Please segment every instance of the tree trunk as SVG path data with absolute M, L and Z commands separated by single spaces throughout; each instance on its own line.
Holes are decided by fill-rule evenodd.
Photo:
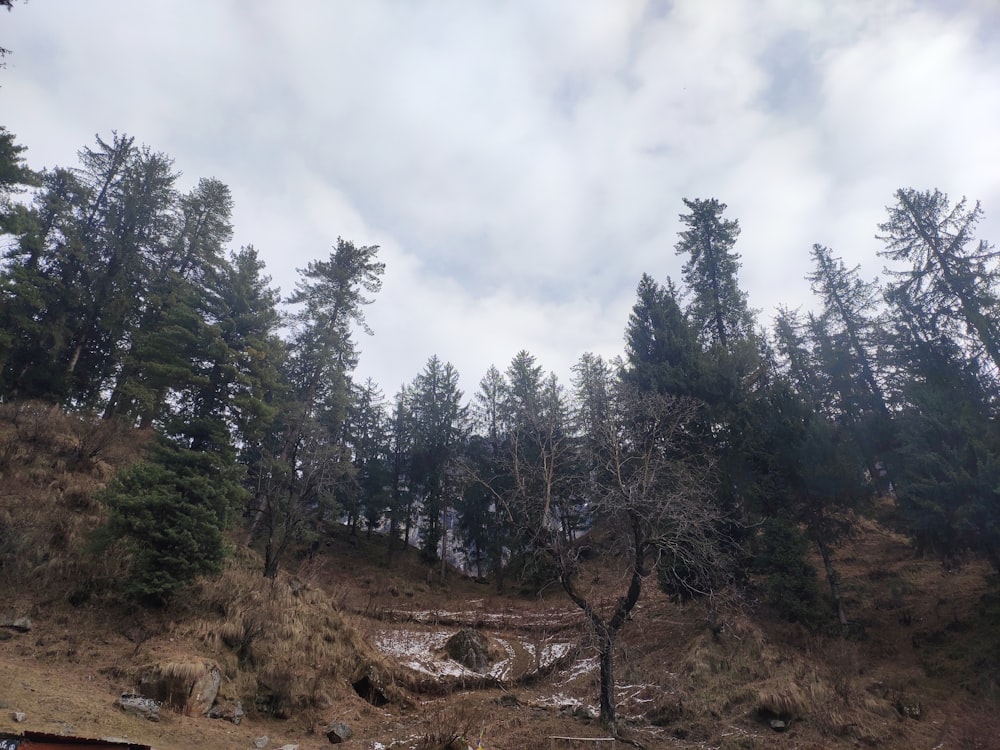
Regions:
M 442 519 L 441 523 L 442 529 L 441 554 L 441 581 L 445 581 L 446 571 L 447 537 L 448 537 L 447 518 L 447 507 L 442 509 Z
M 824 541 L 817 540 L 817 546 L 820 552 L 833 599 L 837 608 L 838 621 L 845 631 L 849 625 L 840 591 L 838 577 L 833 567 L 829 547 Z
M 278 559 L 274 549 L 273 540 L 273 533 L 268 538 L 265 548 L 265 563 L 263 572 L 264 576 L 272 580 L 275 580 L 278 570 Z
M 599 699 L 600 707 L 600 721 L 603 726 L 613 730 L 616 725 L 614 660 L 614 635 L 602 626 L 598 632 L 600 667 L 600 695 Z

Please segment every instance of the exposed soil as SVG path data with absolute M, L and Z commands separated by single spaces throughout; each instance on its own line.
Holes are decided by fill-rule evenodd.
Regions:
M 252 712 L 240 725 L 162 711 L 158 724 L 123 714 L 113 703 L 121 692 L 132 690 L 129 665 L 160 655 L 200 652 L 204 644 L 179 639 L 177 623 L 137 614 L 131 623 L 115 613 L 50 601 L 26 591 L 6 602 L 7 612 L 30 616 L 34 628 L 25 634 L 7 630 L 0 647 L 0 731 L 32 730 L 84 736 L 125 738 L 165 750 L 199 747 L 242 750 L 264 735 L 271 749 L 297 743 L 301 750 L 329 746 L 321 731 L 332 720 L 347 722 L 356 733 L 344 748 L 417 747 L 431 739 L 460 735 L 487 748 L 549 747 L 548 736 L 606 736 L 593 717 L 596 703 L 596 663 L 578 613 L 555 593 L 540 600 L 497 592 L 451 572 L 442 584 L 411 556 L 399 557 L 389 568 L 377 561 L 380 543 L 344 539 L 298 569 L 298 585 L 317 586 L 335 594 L 345 617 L 372 647 L 384 653 L 407 700 L 377 707 L 347 691 L 329 708 L 279 720 Z M 867 521 L 837 555 L 849 612 L 860 631 L 849 639 L 809 634 L 798 626 L 773 621 L 762 607 L 746 601 L 725 611 L 726 627 L 715 637 L 707 628 L 703 605 L 676 606 L 650 587 L 623 633 L 618 662 L 618 698 L 628 737 L 647 747 L 876 747 L 899 748 L 998 747 L 994 714 L 997 686 L 995 611 L 984 569 L 974 564 L 949 573 L 934 561 L 916 559 L 905 539 Z M 499 649 L 487 680 L 449 661 L 439 649 L 447 635 L 467 626 L 479 627 Z M 768 687 L 787 692 L 793 714 L 784 733 L 774 732 L 762 707 Z M 748 663 L 741 647 L 756 643 Z M 13 721 L 14 710 L 27 715 L 23 724 Z
M 530 597 L 423 564 L 414 550 L 388 555 L 384 540 L 335 528 L 319 553 L 291 559 L 273 586 L 260 577 L 259 560 L 234 540 L 237 552 L 223 577 L 198 583 L 169 610 L 152 612 L 123 607 L 114 596 L 86 593 L 115 571 L 115 560 L 80 561 L 74 554 L 103 512 L 91 492 L 111 475 L 111 467 L 128 461 L 136 443 L 53 420 L 40 421 L 11 445 L 0 487 L 0 519 L 7 533 L 0 575 L 0 624 L 30 617 L 30 631 L 0 626 L 0 732 L 35 731 L 147 743 L 160 750 L 279 748 L 289 744 L 307 750 L 330 746 L 323 732 L 331 721 L 346 722 L 355 732 L 345 749 L 474 747 L 513 750 L 551 747 L 549 736 L 606 737 L 595 717 L 598 693 L 595 651 L 583 618 L 556 587 Z M 623 738 L 647 748 L 1000 748 L 1000 595 L 984 565 L 971 560 L 950 568 L 918 556 L 906 538 L 869 519 L 855 519 L 855 533 L 836 548 L 835 560 L 852 629 L 844 635 L 834 627 L 822 635 L 778 619 L 758 599 L 753 585 L 712 602 L 674 605 L 650 581 L 620 638 L 616 664 L 617 698 Z M 124 714 L 114 703 L 121 693 L 134 691 L 140 666 L 194 657 L 219 663 L 228 695 L 242 697 L 247 714 L 239 726 L 224 720 L 186 717 L 164 706 L 158 723 Z M 446 657 L 442 645 L 451 634 L 469 626 L 488 636 L 492 661 L 487 672 L 472 672 Z M 613 555 L 594 561 L 586 576 L 592 601 L 610 603 L 623 593 L 623 573 Z M 81 439 L 106 438 L 97 460 L 82 461 Z M 272 701 L 255 701 L 266 687 Z

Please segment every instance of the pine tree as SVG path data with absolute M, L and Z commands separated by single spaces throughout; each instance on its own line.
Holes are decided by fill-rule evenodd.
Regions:
M 414 421 L 410 412 L 411 397 L 409 388 L 405 386 L 395 395 L 391 418 L 391 426 L 389 431 L 390 445 L 389 467 L 390 475 L 389 520 L 390 524 L 387 556 L 390 560 L 401 533 L 404 546 L 410 542 L 411 528 L 415 510 L 415 494 L 411 485 L 414 431 Z
M 904 404 L 898 416 L 898 441 L 895 462 L 900 468 L 896 492 L 902 514 L 921 550 L 939 554 L 949 566 L 959 565 L 968 552 L 984 554 L 996 570 L 1000 569 L 1000 438 L 991 411 L 992 395 L 982 387 L 984 380 L 977 361 L 967 359 L 960 345 L 943 335 L 936 338 L 913 338 L 905 347 L 910 376 L 900 393 Z
M 909 262 L 910 270 L 888 271 L 896 280 L 889 291 L 890 296 L 904 297 L 934 312 L 934 328 L 945 331 L 973 354 L 983 352 L 990 362 L 994 372 L 1000 370 L 1000 325 L 997 318 L 1000 300 L 1000 254 L 985 240 L 974 241 L 974 232 L 983 215 L 979 202 L 969 209 L 965 197 L 953 206 L 945 194 L 937 190 L 921 192 L 911 189 L 901 189 L 896 192 L 897 204 L 888 208 L 889 220 L 879 225 L 886 248 L 878 254 L 891 260 Z
M 232 467 L 211 454 L 188 450 L 168 440 L 161 440 L 154 448 L 149 459 L 116 476 L 101 497 L 109 508 L 109 522 L 98 534 L 103 547 L 117 542 L 129 553 L 131 561 L 127 577 L 122 582 L 124 593 L 145 604 L 160 605 L 167 603 L 175 592 L 198 576 L 219 572 L 226 550 L 223 534 L 245 494 Z
M 27 188 L 39 185 L 40 177 L 28 167 L 24 155 L 28 148 L 16 142 L 14 134 L 0 125 L 0 235 L 6 234 L 17 235 L 24 230 L 23 223 L 27 215 L 26 208 L 10 200 L 12 195 L 23 193 Z
M 86 260 L 83 280 L 86 296 L 69 338 L 67 351 L 62 355 L 68 387 L 68 396 L 73 402 L 88 406 L 97 406 L 120 367 L 128 342 L 138 323 L 142 302 L 147 299 L 147 282 L 156 276 L 152 269 L 174 230 L 177 196 L 174 186 L 176 177 L 170 157 L 136 145 L 133 138 L 115 134 L 110 144 L 98 138 L 96 148 L 87 148 L 79 153 L 88 199 L 80 215 L 78 233 Z
M 199 364 L 210 358 L 208 342 L 218 343 L 218 331 L 214 329 L 210 310 L 215 290 L 211 287 L 225 261 L 225 245 L 232 236 L 231 216 L 232 202 L 229 188 L 217 180 L 202 179 L 193 191 L 180 199 L 174 234 L 149 262 L 151 278 L 147 283 L 125 353 L 115 375 L 115 384 L 105 408 L 105 417 L 129 414 L 139 418 L 141 426 L 147 427 L 162 418 L 168 394 L 189 388 L 201 379 Z
M 474 395 L 470 411 L 472 432 L 464 453 L 465 471 L 473 481 L 466 482 L 463 494 L 457 506 L 460 526 L 468 554 L 480 577 L 488 572 L 493 574 L 498 590 L 503 590 L 505 580 L 504 549 L 512 548 L 511 529 L 495 499 L 509 491 L 509 476 L 504 473 L 501 457 L 508 438 L 505 399 L 508 388 L 506 379 L 496 366 L 491 365 L 479 383 L 479 388 Z
M 280 369 L 286 348 L 276 333 L 282 320 L 277 308 L 279 293 L 270 287 L 270 278 L 263 274 L 264 265 L 253 246 L 247 246 L 230 255 L 229 260 L 211 274 L 208 280 L 210 292 L 206 301 L 206 308 L 211 326 L 205 332 L 209 339 L 203 343 L 203 353 L 197 369 L 197 376 L 189 389 L 180 394 L 175 410 L 185 422 L 192 450 L 221 451 L 239 447 L 241 464 L 250 465 L 259 458 L 265 433 L 276 415 L 281 394 Z
M 390 478 L 389 461 L 390 443 L 388 433 L 388 424 L 389 417 L 383 392 L 372 379 L 368 378 L 361 386 L 355 387 L 353 402 L 349 414 L 348 440 L 353 450 L 357 498 L 356 509 L 347 509 L 348 522 L 353 534 L 358 521 L 364 520 L 369 536 L 380 523 L 389 505 L 389 490 Z
M 412 420 L 413 450 L 410 480 L 422 500 L 421 550 L 428 561 L 440 558 L 444 564 L 447 539 L 447 520 L 457 494 L 456 461 L 466 438 L 468 410 L 461 404 L 463 393 L 458 387 L 458 373 L 452 365 L 433 355 L 411 385 L 409 407 Z
M 804 402 L 817 411 L 822 411 L 829 389 L 826 384 L 826 377 L 815 361 L 815 354 L 809 332 L 809 323 L 802 320 L 797 310 L 791 310 L 785 307 L 779 307 L 774 322 L 774 342 L 780 373 Z
M 702 396 L 704 389 L 704 358 L 696 333 L 681 310 L 676 289 L 669 280 L 666 286 L 658 285 L 648 274 L 643 274 L 637 289 L 637 300 L 630 315 L 626 335 L 626 354 L 625 379 L 641 390 L 674 395 Z
M 816 244 L 812 249 L 815 271 L 806 277 L 810 281 L 812 289 L 822 300 L 826 317 L 844 339 L 852 365 L 856 369 L 859 386 L 867 390 L 865 408 L 887 417 L 888 410 L 878 372 L 877 351 L 882 342 L 880 332 L 885 327 L 878 310 L 878 302 L 881 296 L 877 281 L 865 282 L 859 278 L 859 267 L 848 270 L 840 258 L 834 258 L 829 248 Z
M 689 300 L 685 313 L 704 350 L 697 389 L 685 392 L 698 398 L 705 404 L 699 428 L 709 450 L 720 459 L 720 498 L 725 508 L 747 510 L 750 498 L 759 495 L 754 486 L 763 479 L 755 470 L 756 441 L 754 418 L 755 405 L 771 376 L 771 363 L 764 343 L 754 332 L 754 312 L 749 308 L 747 294 L 738 286 L 739 256 L 733 249 L 740 231 L 738 221 L 724 219 L 725 204 L 711 200 L 684 200 L 690 212 L 679 217 L 686 229 L 681 232 L 675 252 L 689 257 L 682 270 L 686 296 Z
M 264 538 L 265 575 L 275 576 L 282 556 L 290 544 L 336 514 L 337 494 L 347 490 L 356 481 L 345 430 L 352 396 L 350 376 L 358 357 L 352 334 L 354 324 L 369 334 L 363 308 L 374 300 L 367 295 L 379 292 L 384 265 L 376 260 L 377 246 L 359 247 L 340 238 L 328 260 L 309 262 L 288 302 L 301 306 L 293 318 L 296 325 L 283 371 L 288 388 L 259 464 L 255 504 L 250 533 Z
M 740 257 L 733 249 L 740 232 L 738 221 L 723 219 L 722 215 L 727 206 L 715 199 L 683 200 L 690 213 L 680 215 L 681 223 L 688 228 L 680 232 L 680 239 L 676 246 L 676 254 L 689 256 L 683 267 L 683 280 L 687 286 L 691 297 L 687 312 L 692 326 L 706 346 L 718 345 L 727 350 L 732 339 L 747 338 L 753 333 L 753 315 L 748 306 L 746 293 L 739 288 L 737 278 Z
M 68 390 L 63 361 L 75 326 L 84 309 L 89 292 L 90 264 L 80 234 L 80 213 L 86 201 L 86 187 L 74 173 L 64 168 L 42 174 L 42 182 L 15 242 L 5 254 L 3 271 L 0 275 L 0 314 L 3 323 L 0 335 L 0 384 L 7 397 L 31 398 L 60 402 Z

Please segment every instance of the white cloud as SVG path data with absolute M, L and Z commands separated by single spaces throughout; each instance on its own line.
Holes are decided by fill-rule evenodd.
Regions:
M 874 234 L 896 187 L 937 188 L 983 200 L 988 219 L 981 228 L 988 239 L 1000 235 L 1000 140 L 993 134 L 1000 117 L 1000 13 L 991 2 L 969 3 L 766 0 L 583 1 L 410 3 L 301 1 L 279 7 L 260 0 L 180 0 L 171 4 L 92 0 L 86 3 L 22 3 L 4 17 L 4 45 L 15 50 L 0 78 L 0 105 L 34 166 L 70 165 L 96 132 L 124 131 L 173 156 L 186 186 L 203 176 L 217 176 L 234 190 L 236 244 L 255 243 L 281 290 L 291 292 L 297 268 L 328 254 L 337 237 L 380 246 L 387 268 L 384 289 L 368 314 L 377 336 L 361 338 L 361 375 L 373 375 L 389 393 L 418 373 L 432 353 L 456 364 L 470 392 L 491 362 L 502 368 L 523 347 L 562 377 L 582 352 L 618 353 L 639 274 L 678 278 L 682 260 L 673 254 L 683 197 L 718 197 L 741 222 L 742 279 L 766 321 L 777 303 L 808 304 L 808 248 L 820 241 L 873 277 L 881 268 Z

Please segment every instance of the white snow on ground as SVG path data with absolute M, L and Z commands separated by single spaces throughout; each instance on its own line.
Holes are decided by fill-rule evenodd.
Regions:
M 385 654 L 396 658 L 400 664 L 416 671 L 435 676 L 458 676 L 475 675 L 476 673 L 448 658 L 436 656 L 435 652 L 440 651 L 453 633 L 442 630 L 425 632 L 406 630 L 389 630 L 378 633 L 375 640 L 376 647 Z
M 495 638 L 494 640 L 501 645 L 507 657 L 499 661 L 491 667 L 488 674 L 493 677 L 501 681 L 506 681 L 512 679 L 515 675 L 512 674 L 514 661 L 516 653 L 513 643 L 507 639 L 503 638 Z
M 375 647 L 384 654 L 395 659 L 400 665 L 421 673 L 439 677 L 460 676 L 472 677 L 483 676 L 459 664 L 441 653 L 448 639 L 455 631 L 442 629 L 427 631 L 395 628 L 380 630 L 375 637 Z M 516 641 L 531 656 L 536 668 L 544 668 L 569 653 L 574 645 L 568 642 L 551 642 L 541 644 L 541 659 L 538 655 L 535 643 Z M 517 650 L 514 640 L 506 637 L 491 637 L 499 645 L 507 656 L 494 664 L 485 675 L 501 681 L 511 680 L 521 675 L 513 674 Z
M 560 686 L 564 686 L 573 681 L 585 675 L 595 673 L 598 668 L 598 661 L 597 657 L 588 657 L 577 661 L 569 667 L 568 671 L 564 673 L 564 679 L 557 684 Z
M 557 643 L 550 643 L 543 645 L 540 663 L 544 666 L 552 663 L 566 656 L 570 651 L 572 644 L 563 642 Z

